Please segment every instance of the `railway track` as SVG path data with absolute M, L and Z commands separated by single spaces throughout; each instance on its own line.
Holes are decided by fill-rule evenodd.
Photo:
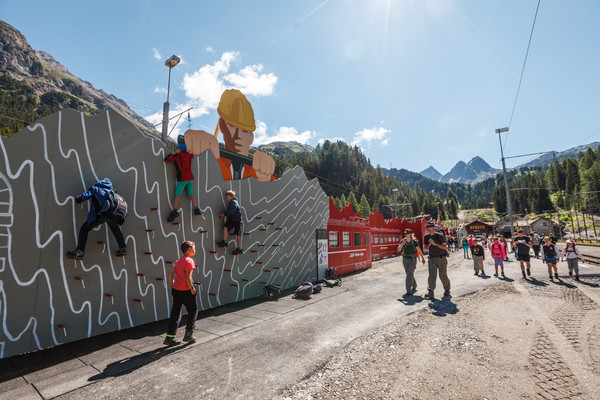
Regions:
M 600 257 L 595 256 L 587 254 L 582 254 L 585 260 L 585 262 L 590 264 L 600 266 Z

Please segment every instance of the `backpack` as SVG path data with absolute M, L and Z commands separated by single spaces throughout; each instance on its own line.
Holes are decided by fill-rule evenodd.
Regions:
M 327 287 L 341 286 L 342 282 L 341 278 L 339 278 L 334 268 L 328 267 L 325 273 L 325 278 L 323 282 L 324 282 Z
M 294 297 L 300 299 L 306 300 L 310 299 L 314 288 L 312 283 L 308 282 L 305 282 L 302 284 L 295 290 Z
M 124 223 L 127 216 L 127 203 L 124 198 L 114 191 L 110 191 L 108 194 L 109 207 L 100 214 L 105 217 L 116 221 L 120 226 Z
M 281 294 L 281 287 L 280 285 L 270 284 L 271 285 L 267 285 L 264 287 L 264 291 L 265 297 L 269 300 L 278 300 Z

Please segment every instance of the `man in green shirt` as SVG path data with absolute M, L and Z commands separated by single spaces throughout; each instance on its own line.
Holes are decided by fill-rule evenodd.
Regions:
M 421 251 L 417 240 L 413 238 L 413 231 L 410 229 L 405 229 L 403 238 L 398 247 L 398 251 L 403 257 L 403 264 L 406 274 L 406 290 L 405 297 L 409 296 L 415 293 L 417 288 L 417 284 L 414 275 L 417 263 L 417 259 L 420 255 L 423 264 L 426 262 Z

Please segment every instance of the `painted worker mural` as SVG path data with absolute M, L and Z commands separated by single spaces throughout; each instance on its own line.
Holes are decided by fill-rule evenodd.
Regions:
M 187 130 L 184 135 L 188 150 L 197 155 L 209 150 L 214 154 L 220 165 L 224 180 L 245 179 L 251 177 L 263 182 L 275 180 L 273 176 L 275 165 L 274 159 L 266 153 L 259 151 L 254 152 L 252 157 L 249 156 L 250 147 L 254 139 L 254 132 L 256 128 L 253 109 L 250 103 L 238 89 L 228 89 L 222 95 L 217 110 L 219 118 L 214 136 L 202 130 Z M 223 133 L 224 151 L 219 149 L 218 140 L 219 132 Z

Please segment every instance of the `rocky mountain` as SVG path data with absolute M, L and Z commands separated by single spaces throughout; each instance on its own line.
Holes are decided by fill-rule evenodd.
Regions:
M 576 146 L 560 152 L 543 154 L 533 160 L 526 163 L 521 166 L 524 167 L 534 167 L 542 165 L 546 165 L 555 161 L 555 155 L 556 157 L 556 161 L 560 162 L 568 158 L 573 158 L 577 157 L 579 153 L 584 152 L 589 148 L 596 149 L 600 146 L 600 142 L 594 142 L 589 144 Z
M 314 150 L 312 146 L 304 144 L 295 141 L 287 142 L 277 141 L 257 146 L 258 149 L 265 152 L 274 150 L 278 148 L 284 148 L 289 150 L 293 152 L 310 152 Z
M 493 168 L 484 160 L 479 156 L 474 157 L 467 163 L 460 161 L 447 173 L 443 175 L 431 166 L 420 173 L 422 176 L 444 183 L 458 183 L 473 184 L 494 176 L 501 171 L 500 170 Z
M 421 175 L 427 178 L 431 179 L 435 181 L 439 181 L 442 177 L 443 175 L 432 166 L 429 166 L 428 168 L 420 172 Z
M 152 125 L 129 108 L 124 101 L 99 89 L 94 88 L 92 84 L 79 78 L 71 73 L 67 68 L 57 61 L 49 54 L 42 51 L 32 49 L 23 35 L 16 29 L 5 22 L 0 21 L 0 74 L 14 79 L 32 88 L 38 102 L 41 97 L 49 94 L 55 98 L 63 98 L 67 95 L 69 101 L 64 101 L 61 105 L 89 113 L 100 110 L 111 108 L 123 115 L 141 129 L 147 132 L 158 133 Z M 14 118 L 27 119 L 20 115 L 10 116 Z

